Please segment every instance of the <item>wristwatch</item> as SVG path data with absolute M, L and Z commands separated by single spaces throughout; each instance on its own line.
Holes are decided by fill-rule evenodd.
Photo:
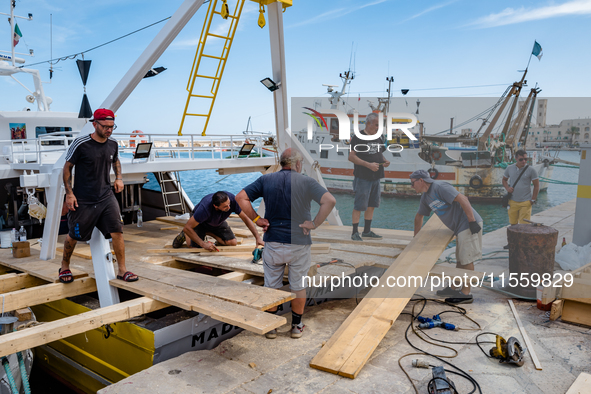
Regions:
M 529 201 L 533 202 L 532 203 L 532 205 L 536 204 L 536 200 L 533 199 Z

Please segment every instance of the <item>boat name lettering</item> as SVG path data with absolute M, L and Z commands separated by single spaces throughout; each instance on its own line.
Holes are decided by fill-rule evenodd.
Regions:
M 192 343 L 191 347 L 195 347 L 197 343 L 202 344 L 205 342 L 209 342 L 210 340 L 218 338 L 219 336 L 217 328 L 214 325 L 210 330 L 206 330 L 197 334 L 192 336 Z M 229 333 L 234 329 L 240 329 L 240 327 L 231 325 L 230 324 L 224 323 L 221 328 L 221 335 L 225 335 Z M 206 340 L 206 334 L 208 335 Z

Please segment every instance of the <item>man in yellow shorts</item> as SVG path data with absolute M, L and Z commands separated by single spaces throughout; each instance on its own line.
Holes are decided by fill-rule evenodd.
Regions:
M 539 181 L 537 171 L 527 164 L 528 157 L 526 150 L 519 150 L 515 152 L 516 163 L 508 166 L 505 171 L 502 182 L 507 192 L 512 194 L 509 203 L 508 215 L 510 224 L 512 225 L 524 223 L 524 219 L 529 220 L 531 216 L 532 206 L 536 203 L 536 199 L 539 191 Z M 532 194 L 531 185 L 533 182 L 534 188 Z M 504 249 L 509 249 L 507 244 Z M 517 178 L 521 175 L 521 178 Z

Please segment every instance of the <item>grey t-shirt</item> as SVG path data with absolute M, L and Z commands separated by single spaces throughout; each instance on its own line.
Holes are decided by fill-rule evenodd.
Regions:
M 441 220 L 450 230 L 454 231 L 454 236 L 469 228 L 469 222 L 467 216 L 459 203 L 454 201 L 459 192 L 449 183 L 442 181 L 434 181 L 431 185 L 428 191 L 422 194 L 418 214 L 425 216 L 429 216 L 432 210 L 438 215 Z M 482 222 L 480 215 L 472 208 L 475 219 L 478 223 Z
M 508 182 L 510 186 L 514 187 L 514 190 L 512 194 L 511 200 L 518 202 L 528 201 L 532 199 L 531 187 L 532 181 L 538 179 L 538 175 L 535 169 L 530 166 L 526 169 L 526 171 L 519 180 L 519 182 L 514 186 L 513 185 L 519 176 L 519 175 L 523 169 L 518 169 L 515 163 L 507 167 L 503 176 L 509 178 Z

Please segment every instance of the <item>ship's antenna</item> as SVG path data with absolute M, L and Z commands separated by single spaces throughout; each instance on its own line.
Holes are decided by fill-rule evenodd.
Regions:
M 52 14 L 50 14 L 50 58 L 53 59 L 52 50 Z M 53 74 L 53 62 L 50 61 L 50 70 L 49 68 L 50 74 L 50 81 L 51 81 Z

